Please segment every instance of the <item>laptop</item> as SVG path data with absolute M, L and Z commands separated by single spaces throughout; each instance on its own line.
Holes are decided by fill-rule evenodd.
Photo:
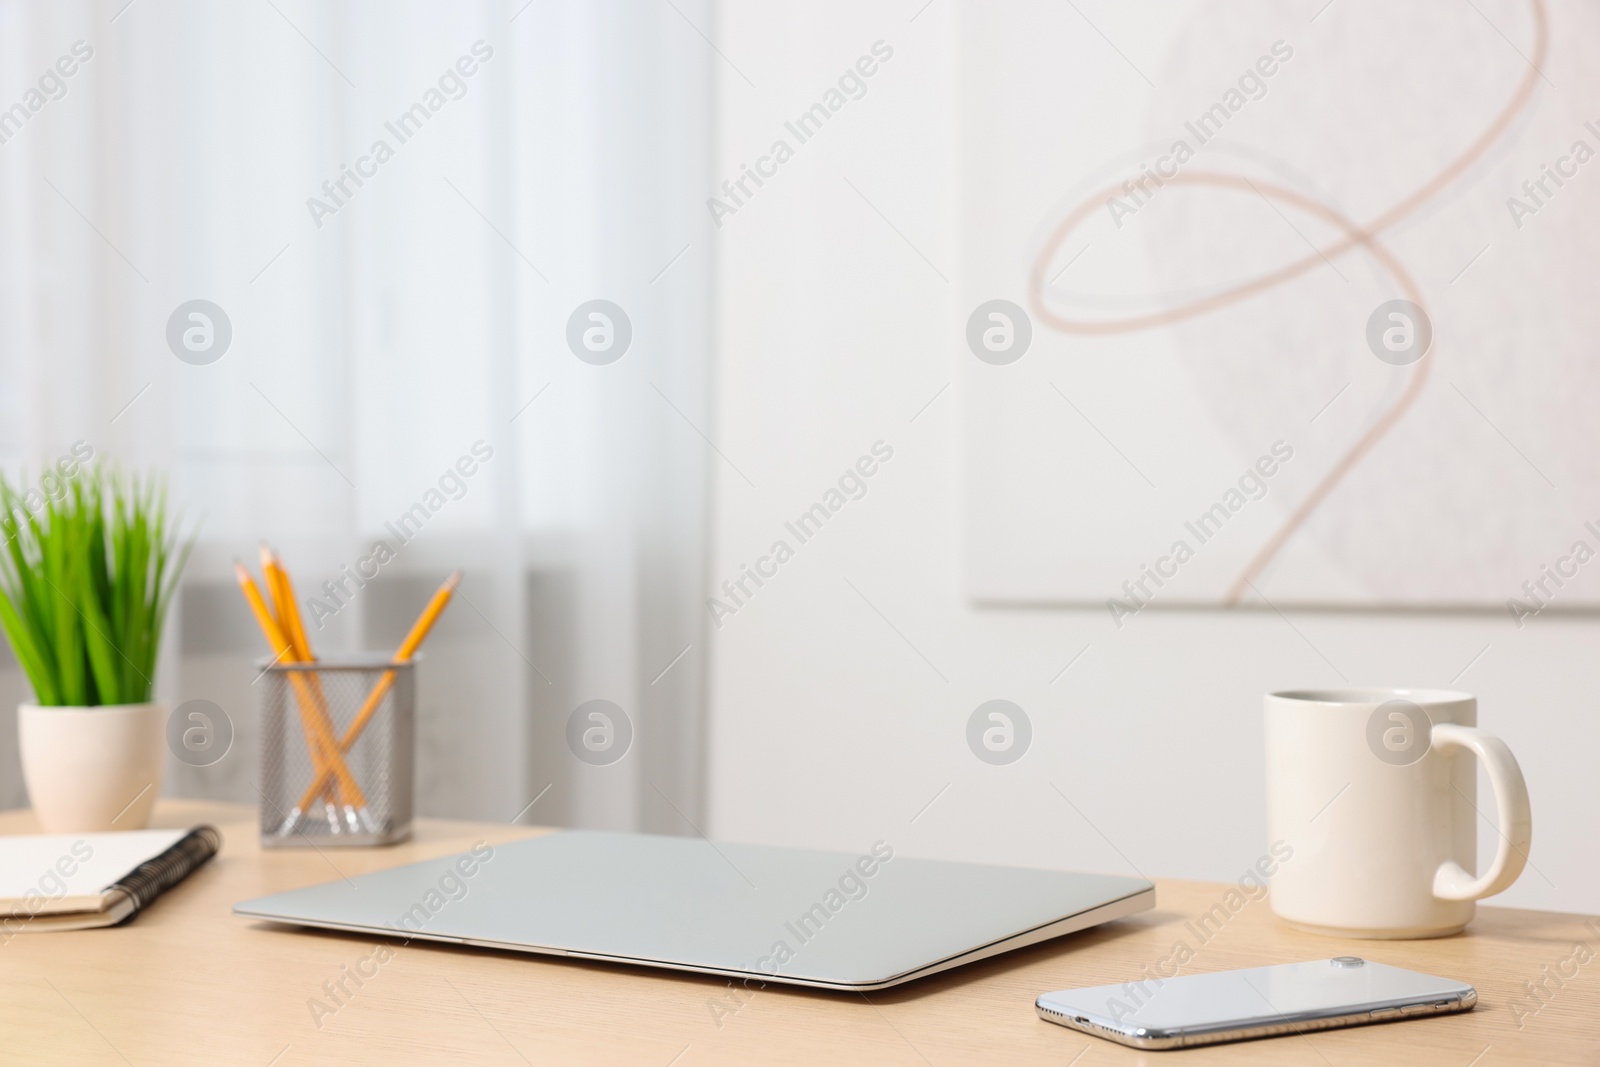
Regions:
M 1140 878 L 996 866 L 906 857 L 882 840 L 859 854 L 724 843 L 696 838 L 566 829 L 501 845 L 480 844 L 469 852 L 247 901 L 233 908 L 239 916 L 293 925 L 675 970 L 841 991 L 879 990 L 1152 908 L 1155 887 Z

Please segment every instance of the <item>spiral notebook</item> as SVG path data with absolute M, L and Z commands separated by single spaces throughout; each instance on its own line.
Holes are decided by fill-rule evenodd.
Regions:
M 0 944 L 14 933 L 71 930 L 110 926 L 125 922 L 218 853 L 222 836 L 213 826 L 204 825 L 189 829 L 0 837 Z

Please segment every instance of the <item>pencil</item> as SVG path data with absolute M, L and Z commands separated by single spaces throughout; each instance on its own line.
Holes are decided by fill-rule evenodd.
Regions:
M 281 559 L 269 545 L 263 543 L 260 548 L 264 579 L 275 607 L 280 627 L 299 661 L 309 663 L 316 660 L 299 611 L 291 576 Z M 315 713 L 326 727 L 326 732 L 331 736 L 336 733 L 319 673 L 308 672 L 307 678 L 315 703 Z M 334 803 L 338 798 L 332 782 L 323 794 L 329 803 Z
M 261 547 L 264 574 L 269 560 L 276 579 L 274 598 L 277 609 L 277 615 L 285 635 L 290 641 L 297 655 L 303 662 L 313 662 L 316 658 L 307 635 L 297 603 L 291 576 L 279 556 L 267 544 Z
M 286 571 L 271 547 L 263 542 L 259 549 L 264 585 L 281 632 L 288 643 L 293 662 L 309 662 L 313 659 L 303 633 L 293 627 L 293 593 Z M 301 718 L 309 739 L 315 733 L 325 736 L 335 735 L 319 677 L 313 674 L 307 674 L 307 686 L 297 686 L 297 693 L 311 692 L 312 707 L 302 709 Z M 328 804 L 335 804 L 342 799 L 336 786 L 331 781 L 323 796 Z M 294 825 L 304 810 L 302 806 L 292 812 L 286 825 Z M 326 729 L 311 731 L 308 716 L 320 722 Z M 338 826 L 337 817 L 331 812 L 329 818 Z M 314 763 L 313 771 L 321 771 L 321 764 Z
M 358 806 L 365 807 L 365 798 L 345 763 L 330 729 L 316 719 L 312 695 L 301 672 L 289 671 L 289 679 L 299 698 L 302 722 L 314 768 L 321 776 L 331 773 L 346 796 Z M 280 661 L 296 662 L 292 646 L 273 617 L 253 579 L 243 565 L 235 561 L 236 578 L 270 645 Z
M 394 662 L 405 662 L 414 655 L 449 602 L 462 577 L 462 572 L 458 569 L 438 589 L 401 644 L 394 657 Z M 374 687 L 340 743 L 340 754 L 350 750 L 393 685 L 396 676 L 394 670 L 387 670 Z M 301 810 L 314 801 L 327 779 L 328 772 L 324 769 L 303 796 L 300 805 Z

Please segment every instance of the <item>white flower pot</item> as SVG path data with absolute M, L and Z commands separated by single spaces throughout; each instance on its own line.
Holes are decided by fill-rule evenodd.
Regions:
M 48 707 L 21 703 L 18 713 L 19 743 L 22 767 L 31 804 L 45 832 L 64 833 L 138 829 L 146 827 L 160 789 L 165 752 L 167 708 L 159 703 L 89 707 Z

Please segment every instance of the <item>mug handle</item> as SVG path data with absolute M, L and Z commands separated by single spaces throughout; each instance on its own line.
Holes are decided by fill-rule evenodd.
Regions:
M 1476 900 L 1502 892 L 1518 878 L 1526 865 L 1531 839 L 1531 810 L 1525 779 L 1513 754 L 1499 738 L 1476 728 L 1449 723 L 1437 723 L 1431 728 L 1431 745 L 1440 749 L 1455 747 L 1467 749 L 1484 765 L 1495 797 L 1499 824 L 1499 843 L 1494 860 L 1482 876 L 1475 876 L 1453 860 L 1447 860 L 1437 868 L 1432 893 L 1440 899 L 1456 901 Z

